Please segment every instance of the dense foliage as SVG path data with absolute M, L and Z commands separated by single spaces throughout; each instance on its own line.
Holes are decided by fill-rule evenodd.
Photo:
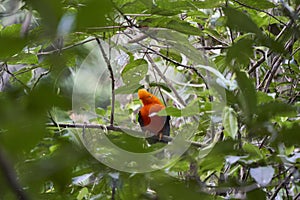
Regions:
M 218 199 L 300 199 L 300 177 L 299 172 L 300 148 L 299 82 L 300 62 L 300 1 L 252 0 L 91 0 L 1 0 L 0 5 L 0 193 L 0 199 Z M 100 142 L 103 134 L 115 145 L 127 151 L 138 153 L 150 152 L 164 147 L 164 143 L 149 145 L 144 138 L 136 138 L 125 133 L 132 131 L 140 132 L 136 116 L 141 105 L 136 95 L 138 88 L 147 87 L 166 104 L 166 113 L 171 116 L 171 137 L 162 140 L 171 140 L 180 134 L 191 143 L 185 152 L 162 169 L 154 170 L 158 165 L 148 166 L 151 170 L 140 174 L 105 165 L 97 160 L 107 160 L 121 167 L 127 163 L 112 150 Z M 134 167 L 135 163 L 128 160 L 128 168 Z

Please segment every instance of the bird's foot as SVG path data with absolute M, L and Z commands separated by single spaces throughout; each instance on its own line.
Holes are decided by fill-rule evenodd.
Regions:
M 159 133 L 158 135 L 159 141 L 161 141 L 163 137 L 163 133 Z

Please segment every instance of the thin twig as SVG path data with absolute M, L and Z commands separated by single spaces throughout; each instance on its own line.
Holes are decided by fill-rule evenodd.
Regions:
M 46 126 L 49 127 L 69 128 L 74 128 L 97 129 L 114 131 L 124 133 L 131 133 L 135 135 L 145 135 L 145 133 L 139 131 L 131 130 L 133 129 L 124 128 L 117 126 L 113 126 L 109 125 L 109 126 L 98 124 L 84 124 L 76 123 L 72 124 L 66 123 L 46 123 Z M 167 142 L 171 142 L 173 139 L 173 137 L 163 135 L 162 138 L 159 138 L 159 136 L 154 135 L 154 137 L 157 137 L 158 141 Z M 193 146 L 199 148 L 205 147 L 207 145 L 192 141 L 186 141 L 188 142 Z
M 255 69 L 259 67 L 267 58 L 268 57 L 272 55 L 272 51 L 269 50 L 268 54 L 267 52 L 267 56 L 264 56 L 255 63 L 252 68 L 251 67 L 248 71 L 249 74 L 255 71 Z M 284 34 L 286 30 L 292 26 L 293 22 L 291 21 L 289 21 L 286 26 L 285 25 L 277 36 L 276 35 L 275 41 L 279 41 L 279 40 Z
M 72 45 L 64 47 L 60 49 L 50 50 L 52 51 L 40 52 L 36 54 L 38 55 L 48 55 L 62 51 L 70 49 L 74 47 L 79 46 L 84 44 L 95 40 L 95 38 L 90 38 L 92 39 L 88 39 Z
M 184 65 L 174 60 L 173 60 L 166 56 L 145 45 L 144 45 L 138 41 L 136 43 L 158 55 L 168 61 L 174 64 L 185 68 L 186 69 L 190 69 L 194 71 L 202 80 L 205 84 L 206 85 L 206 89 L 209 89 L 208 85 L 205 80 L 202 74 L 195 68 L 191 66 Z M 116 5 L 115 8 L 124 18 L 130 25 L 131 26 L 140 29 L 143 33 L 149 37 L 151 37 L 152 36 L 148 34 L 135 24 L 126 16 L 123 13 Z M 129 34 L 124 33 L 125 35 L 131 39 L 134 39 L 128 35 Z M 157 40 L 157 38 L 152 38 L 155 39 Z M 225 46 L 228 46 L 226 43 Z
M 40 74 L 40 75 L 36 81 L 35 81 L 33 86 L 32 86 L 31 90 L 35 90 L 34 89 L 42 78 L 50 73 L 50 70 L 46 71 Z
M 223 50 L 224 49 L 228 49 L 228 46 L 203 46 L 201 47 L 197 47 L 198 50 L 215 50 L 219 49 Z
M 248 74 L 250 74 L 256 70 L 254 69 L 257 69 L 266 59 L 266 57 L 264 56 L 262 57 L 248 70 Z
M 115 29 L 128 28 L 132 26 L 127 26 L 121 25 L 123 26 L 112 26 L 98 27 L 88 27 L 87 30 L 100 30 Z
M 7 63 L 3 63 L 4 68 L 4 72 L 5 70 L 9 75 L 13 77 L 13 79 L 20 83 L 26 90 L 30 91 L 30 89 L 27 85 L 17 78 L 14 74 L 9 71 Z
M 0 169 L 2 172 L 2 174 L 5 178 L 7 182 L 10 187 L 15 193 L 17 196 L 19 200 L 27 200 L 29 199 L 27 195 L 24 191 L 20 184 L 19 184 L 17 176 L 14 170 L 13 171 L 13 167 L 9 162 L 4 152 L 0 149 Z
M 285 180 L 281 182 L 276 188 L 274 192 L 270 198 L 268 199 L 270 200 L 274 200 L 276 197 L 278 193 L 285 185 L 296 171 L 298 169 L 294 168 L 292 172 L 284 179 Z
M 111 83 L 112 81 L 111 85 L 112 93 L 111 112 L 110 121 L 110 125 L 113 126 L 114 122 L 114 118 L 115 102 L 115 82 L 113 70 L 110 62 L 107 56 L 106 55 L 105 50 L 104 50 L 102 45 L 99 39 L 99 38 L 95 37 L 97 38 L 95 38 L 98 44 L 101 51 L 103 57 L 107 65 L 108 69 L 110 73 Z
M 263 89 L 264 93 L 265 92 L 268 90 L 269 86 L 271 83 L 273 79 L 273 78 L 275 75 L 280 66 L 280 65 L 282 62 L 284 58 L 283 57 L 278 55 L 277 57 L 278 57 L 274 62 L 274 63 L 271 70 L 270 69 L 268 74 L 267 72 L 268 77 L 265 79 L 265 83 Z M 292 37 L 291 39 L 286 42 L 285 46 L 285 50 L 288 50 L 292 45 L 293 47 L 293 45 L 296 40 Z M 264 81 L 260 84 L 261 87 L 264 82 Z
M 238 3 L 238 4 L 250 9 L 256 10 L 256 11 L 265 13 L 266 14 L 273 18 L 283 25 L 287 25 L 285 23 L 275 16 L 270 13 L 269 13 L 266 11 L 253 7 L 240 2 L 236 0 L 233 1 L 237 3 Z
M 300 197 L 300 192 L 292 199 L 294 200 L 298 200 Z
M 176 97 L 183 106 L 186 106 L 186 104 L 179 94 L 178 94 L 177 90 L 173 87 L 172 83 L 167 79 L 157 66 L 151 57 L 147 54 L 146 55 L 147 59 L 148 59 L 152 66 L 158 74 L 164 81 L 172 91 L 175 95 Z

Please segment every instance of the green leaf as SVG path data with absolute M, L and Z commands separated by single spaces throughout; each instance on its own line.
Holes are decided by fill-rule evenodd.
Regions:
M 236 112 L 231 108 L 226 106 L 223 111 L 223 124 L 225 132 L 225 135 L 229 136 L 234 139 L 235 139 L 236 135 L 238 131 L 238 125 Z
M 142 59 L 138 59 L 136 60 L 135 60 L 126 65 L 121 74 L 123 81 L 126 85 L 131 84 L 129 85 L 136 84 L 137 84 L 144 78 L 148 71 L 148 64 L 146 60 Z
M 13 24 L 15 25 L 8 26 L 1 30 L 0 35 L 0 59 L 5 60 L 9 57 L 10 57 L 19 52 L 24 48 L 27 42 L 26 39 L 20 37 L 21 31 L 21 24 Z
M 257 93 L 258 104 L 261 104 L 270 102 L 274 101 L 274 100 L 271 95 L 272 94 L 267 94 L 263 92 L 259 91 Z
M 81 29 L 89 27 L 97 27 L 106 26 L 108 21 L 107 18 L 109 17 L 107 16 L 112 10 L 113 5 L 110 0 L 100 0 L 102 1 L 96 0 L 88 0 L 84 6 L 79 9 L 77 17 L 77 29 Z
M 236 143 L 234 141 L 230 140 L 226 140 L 226 141 L 219 142 L 215 144 L 208 154 L 204 157 L 200 158 L 201 160 L 200 166 L 199 166 L 201 171 L 203 172 L 211 170 L 216 171 L 220 171 L 222 168 L 224 164 L 225 158 L 228 155 L 237 155 L 238 152 L 234 147 Z M 200 155 L 203 150 L 202 149 L 199 153 Z
M 193 116 L 199 114 L 200 114 L 201 110 L 200 109 L 200 105 L 199 100 L 194 100 L 196 101 L 193 101 L 188 105 L 184 108 L 182 110 L 182 116 Z M 207 109 L 210 110 L 211 110 L 211 108 Z M 207 106 L 206 104 L 205 106 Z
M 237 70 L 236 75 L 237 76 L 236 78 L 239 88 L 238 101 L 241 108 L 244 113 L 246 118 L 246 122 L 249 123 L 252 121 L 252 117 L 255 112 L 256 112 L 257 106 L 257 102 L 256 91 L 253 84 L 252 84 L 251 80 L 247 77 L 245 72 L 238 72 Z
M 144 12 L 148 13 L 150 12 L 153 5 L 151 1 L 147 0 L 135 0 L 133 1 L 126 1 L 122 3 L 119 4 L 119 5 L 124 13 L 144 13 Z
M 151 152 L 151 149 L 149 148 L 145 148 L 145 139 L 132 136 L 128 134 L 121 134 L 117 132 L 111 132 L 109 136 L 108 137 L 110 141 L 120 148 L 130 152 L 140 153 Z
M 165 108 L 165 109 L 158 112 L 157 114 L 160 116 L 164 116 L 168 115 L 171 116 L 178 117 L 182 116 L 182 110 L 172 107 L 169 107 Z
M 219 199 L 215 197 L 215 196 L 203 193 L 199 190 L 199 186 L 197 182 L 196 181 L 192 181 L 184 182 L 171 176 L 165 174 L 157 173 L 151 176 L 150 188 L 153 188 L 156 192 L 160 199 L 170 199 L 179 200 L 184 199 L 195 200 L 204 199 L 206 200 Z
M 286 126 L 282 128 L 282 131 L 281 129 L 277 138 L 276 137 L 276 142 L 279 143 L 283 143 L 287 146 L 298 145 L 300 140 L 300 124 L 296 122 L 296 123 L 293 124 L 292 127 L 286 127 Z
M 197 28 L 193 26 L 187 22 L 178 20 L 171 20 L 168 24 L 167 22 L 166 28 L 172 29 L 177 31 L 183 33 L 191 35 L 202 35 L 202 33 L 199 28 Z
M 47 35 L 55 36 L 56 34 L 57 28 L 62 16 L 63 12 L 63 6 L 60 0 L 50 0 L 52 1 L 44 0 L 27 0 L 27 1 L 33 8 L 34 9 L 38 11 L 41 17 L 42 21 L 43 27 Z
M 167 49 L 169 50 L 163 49 L 162 50 L 161 48 L 160 53 L 167 57 L 180 63 L 181 63 L 182 59 L 181 55 L 177 52 L 172 49 Z
M 165 109 L 158 112 L 158 115 L 161 116 L 165 116 L 167 115 L 177 117 L 184 116 L 182 117 L 193 116 L 199 114 L 200 114 L 201 110 L 200 109 L 199 101 L 197 100 L 195 101 L 194 101 L 184 108 L 182 109 L 180 109 L 172 107 L 168 107 Z
M 242 147 L 244 151 L 250 155 L 249 160 L 250 158 L 253 162 L 259 159 L 263 159 L 264 157 L 264 156 L 261 151 L 258 147 L 253 145 L 254 144 L 249 143 L 245 143 Z
M 27 69 L 28 68 L 23 68 L 18 71 L 13 73 L 15 76 L 16 77 L 19 81 L 16 81 L 13 77 L 10 77 L 10 83 L 11 81 L 12 85 L 17 86 L 22 86 L 20 82 L 18 82 L 21 81 L 23 83 L 26 85 L 28 85 L 29 81 L 32 79 L 33 75 L 32 71 Z
M 267 194 L 266 193 L 266 192 L 261 189 L 257 189 L 247 192 L 247 199 L 265 199 Z
M 170 88 L 169 89 L 168 85 L 162 82 L 156 83 L 158 82 L 153 82 L 149 83 L 149 86 L 152 87 L 159 87 L 170 93 L 171 92 L 172 92 Z
M 11 64 L 28 64 L 32 65 L 34 64 L 38 64 L 38 57 L 34 54 L 22 52 L 18 54 L 17 55 L 12 57 L 8 59 L 8 63 Z
M 273 8 L 276 6 L 273 3 L 267 0 L 259 0 L 261 1 L 253 0 L 239 0 L 239 2 L 252 7 L 254 8 L 261 9 L 266 9 Z
M 202 35 L 202 33 L 199 28 L 197 28 L 193 26 L 189 23 L 185 21 L 183 21 L 177 18 L 173 18 L 159 17 L 161 18 L 155 17 L 151 17 L 153 18 L 148 18 L 143 21 L 142 21 L 139 23 L 143 26 L 158 27 L 172 29 L 170 30 L 175 30 L 182 33 L 190 35 Z
M 115 93 L 118 94 L 132 94 L 137 92 L 139 88 L 140 90 L 143 86 L 141 85 L 136 83 L 132 83 L 132 84 L 125 85 L 120 87 L 115 90 Z
M 225 2 L 222 0 L 206 0 L 204 1 L 195 1 L 191 2 L 193 6 L 195 6 L 201 9 L 214 8 L 215 8 L 219 6 Z
M 288 104 L 286 104 L 281 102 L 273 101 L 275 102 L 270 102 L 258 105 L 257 110 L 257 121 L 260 123 L 267 121 L 276 116 L 282 116 L 282 117 L 286 116 L 290 116 L 296 114 L 296 108 Z
M 245 38 L 243 38 L 235 42 L 230 48 L 229 46 L 228 52 L 226 58 L 227 63 L 230 63 L 235 60 L 234 65 L 239 64 L 245 67 L 247 67 L 248 66 L 250 62 L 250 58 L 253 57 L 254 54 L 253 49 L 253 40 Z
M 258 41 L 260 42 L 262 46 L 264 46 L 268 47 L 275 52 L 282 53 L 286 53 L 286 51 L 284 47 L 284 44 L 281 43 L 267 36 L 263 36 L 261 37 L 260 37 Z
M 223 8 L 224 13 L 227 18 L 226 23 L 226 25 L 232 29 L 239 31 L 242 31 L 246 33 L 250 32 L 251 33 L 255 33 L 257 36 L 261 37 L 263 34 L 261 30 L 259 28 L 253 21 L 251 18 L 244 13 L 236 9 L 229 7 L 225 7 L 227 8 Z
M 80 200 L 87 199 L 89 192 L 87 187 L 85 187 L 81 189 L 78 194 L 76 198 L 78 200 Z

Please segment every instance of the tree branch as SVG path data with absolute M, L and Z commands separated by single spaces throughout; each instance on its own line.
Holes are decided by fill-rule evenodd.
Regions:
M 258 12 L 262 12 L 268 15 L 276 20 L 283 25 L 287 25 L 285 23 L 275 16 L 273 15 L 272 14 L 260 9 L 247 5 L 236 0 L 233 1 L 240 5 L 250 9 L 258 11 Z
M 108 69 L 110 73 L 110 77 L 112 82 L 111 84 L 112 94 L 111 111 L 110 121 L 110 125 L 113 126 L 114 120 L 115 97 L 115 82 L 113 70 L 110 62 L 107 56 L 106 55 L 106 54 L 100 41 L 99 38 L 95 37 L 97 38 L 95 38 L 98 44 L 101 51 L 103 57 L 107 65 Z
M 23 86 L 26 90 L 30 91 L 30 89 L 27 85 L 17 78 L 14 74 L 9 71 L 7 63 L 6 62 L 2 65 L 4 69 L 4 71 L 5 71 L 11 76 L 12 76 L 14 80 L 15 80 Z
M 2 174 L 5 178 L 7 182 L 10 187 L 15 193 L 17 196 L 19 200 L 27 200 L 29 199 L 27 195 L 24 191 L 20 184 L 19 184 L 17 176 L 13 169 L 13 167 L 9 162 L 6 157 L 5 153 L 0 148 L 0 168 L 2 172 Z
M 157 66 L 151 57 L 147 54 L 146 55 L 147 59 L 148 59 L 152 66 L 158 74 L 164 81 L 169 87 L 175 95 L 178 100 L 179 100 L 180 104 L 182 104 L 182 106 L 186 106 L 186 104 L 179 94 L 178 93 L 177 91 L 170 82 L 164 75 Z
M 52 51 L 41 52 L 37 53 L 38 57 L 40 55 L 51 55 L 51 54 L 66 50 L 70 49 L 74 47 L 79 46 L 84 44 L 95 40 L 95 38 L 90 38 L 92 39 L 89 39 L 82 41 L 78 43 L 76 43 L 72 45 L 64 47 L 60 49 L 50 50 Z
M 69 128 L 85 128 L 96 129 L 109 130 L 124 133 L 132 133 L 136 135 L 145 135 L 145 133 L 126 128 L 121 128 L 123 127 L 109 125 L 109 126 L 98 124 L 81 124 L 77 123 L 73 124 L 65 123 L 46 123 L 46 126 L 49 127 Z M 162 141 L 163 142 L 171 142 L 173 139 L 173 137 L 163 135 L 161 139 L 160 140 L 159 136 L 154 135 L 154 137 L 157 137 L 157 139 Z M 198 148 L 202 148 L 206 146 L 205 144 L 202 144 L 198 142 L 190 141 L 186 141 L 188 142 L 193 146 Z
M 274 192 L 270 198 L 268 199 L 273 200 L 276 198 L 276 197 L 278 193 L 285 185 L 290 179 L 294 173 L 295 173 L 297 169 L 295 167 L 292 172 L 284 179 L 285 180 L 281 182 L 276 188 Z

